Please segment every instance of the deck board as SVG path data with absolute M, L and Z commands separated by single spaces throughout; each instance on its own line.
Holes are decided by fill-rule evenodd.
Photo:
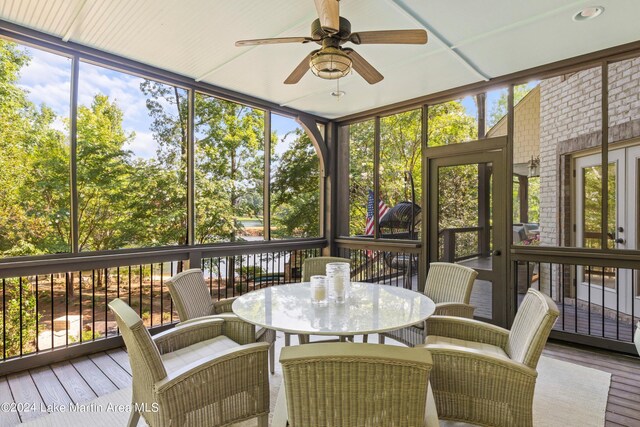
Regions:
M 115 349 L 107 351 L 106 353 L 120 365 L 124 369 L 132 376 L 132 372 L 130 366 L 128 355 L 124 349 L 120 348 L 119 349 Z
M 30 371 L 31 376 L 45 404 L 51 406 L 69 405 L 72 401 L 66 390 L 58 380 L 55 374 L 47 365 L 46 367 L 37 368 Z
M 50 367 L 38 369 L 12 375 L 7 378 L 0 378 L 0 399 L 14 399 L 22 401 L 33 398 L 37 401 L 50 401 L 49 390 L 63 390 L 74 403 L 89 401 L 100 396 L 130 385 L 131 379 L 128 373 L 130 369 L 126 352 L 122 348 L 55 364 Z M 611 384 L 605 417 L 605 427 L 626 426 L 640 426 L 640 358 L 579 346 L 552 341 L 547 344 L 543 354 L 546 356 L 612 373 Z M 19 422 L 18 413 L 0 413 L 0 427 L 11 426 Z M 24 420 L 45 414 L 37 412 L 24 415 Z M 57 382 L 57 385 L 43 385 L 43 381 Z
M 21 405 L 28 405 L 25 407 L 18 407 L 18 413 L 22 422 L 35 418 L 41 415 L 40 409 L 43 404 L 43 401 L 37 388 L 29 372 L 28 371 L 10 375 L 6 377 L 15 402 Z
M 640 395 L 640 359 L 636 357 L 609 352 L 598 349 L 590 349 L 551 342 L 546 345 L 544 354 L 558 359 L 607 372 L 612 374 L 605 418 L 605 426 L 621 425 L 626 426 L 640 426 L 640 406 L 638 402 Z
M 132 381 L 130 374 L 125 370 L 113 359 L 110 356 L 103 352 L 89 356 L 90 359 L 114 384 L 119 389 L 125 388 L 130 386 Z
M 82 357 L 71 360 L 71 362 L 75 368 L 80 374 L 95 393 L 99 396 L 113 392 L 118 390 L 115 384 L 87 357 Z
M 51 365 L 51 367 L 56 376 L 74 403 L 84 403 L 94 399 L 98 396 L 96 394 L 87 383 L 86 381 L 69 361 Z
M 13 426 L 19 423 L 20 419 L 17 412 L 10 411 L 6 412 L 2 411 L 0 414 L 0 427 L 8 427 Z M 0 378 L 0 403 L 11 403 L 15 401 L 12 395 L 12 393 L 7 381 L 5 378 Z

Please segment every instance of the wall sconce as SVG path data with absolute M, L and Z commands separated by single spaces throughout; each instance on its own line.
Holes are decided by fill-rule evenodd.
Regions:
M 532 154 L 531 159 L 528 163 L 528 167 L 529 171 L 528 176 L 531 177 L 535 177 L 540 176 L 540 158 L 539 156 L 534 158 Z

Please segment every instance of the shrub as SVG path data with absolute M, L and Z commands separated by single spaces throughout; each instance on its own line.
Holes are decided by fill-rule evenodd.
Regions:
M 26 278 L 22 278 L 22 282 L 17 278 L 11 279 L 6 279 L 6 324 L 2 324 L 3 320 L 0 315 L 0 324 L 6 331 L 6 336 L 5 349 L 7 357 L 15 356 L 20 354 L 20 317 L 22 312 L 22 354 L 34 352 L 36 348 L 36 324 L 40 319 L 40 314 L 36 312 L 36 294 L 29 282 Z M 20 291 L 22 287 L 22 307 L 20 303 Z

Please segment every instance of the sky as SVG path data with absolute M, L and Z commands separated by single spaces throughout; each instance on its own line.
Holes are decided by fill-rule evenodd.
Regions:
M 111 100 L 116 102 L 123 112 L 123 126 L 127 132 L 135 131 L 135 137 L 127 146 L 136 156 L 147 159 L 155 157 L 157 146 L 150 128 L 151 122 L 146 105 L 146 98 L 140 90 L 140 85 L 144 80 L 138 77 L 86 63 L 81 62 L 80 67 L 79 92 L 79 105 L 89 105 L 96 93 L 107 94 Z M 71 59 L 30 47 L 26 49 L 32 58 L 28 66 L 22 69 L 19 85 L 29 92 L 28 98 L 37 105 L 45 104 L 52 108 L 59 117 L 69 117 Z M 280 155 L 286 151 L 292 141 L 293 135 L 286 139 L 282 139 L 287 133 L 299 127 L 294 119 L 276 114 L 272 114 L 271 126 L 280 138 L 280 143 L 276 145 L 276 154 Z M 487 92 L 487 115 L 491 114 L 494 105 L 507 88 Z M 477 108 L 474 97 L 468 96 L 460 100 L 468 115 L 477 118 Z M 64 124 L 59 118 L 53 126 L 60 130 L 64 130 Z M 537 82 L 532 82 L 528 85 L 532 87 Z
M 81 61 L 79 71 L 79 105 L 89 106 L 97 93 L 108 95 L 111 101 L 115 101 L 123 113 L 123 126 L 128 133 L 135 132 L 135 137 L 126 148 L 132 151 L 136 156 L 147 159 L 155 157 L 157 145 L 150 127 L 152 122 L 146 106 L 146 98 L 140 90 L 140 85 L 145 79 L 86 63 Z M 70 107 L 70 93 L 71 59 L 34 48 L 28 47 L 26 50 L 31 58 L 30 63 L 22 69 L 18 85 L 28 91 L 28 99 L 37 105 L 45 104 L 51 108 L 59 118 L 54 125 L 55 129 L 66 130 L 61 117 L 69 117 Z M 294 119 L 272 113 L 271 127 L 283 141 L 276 146 L 276 154 L 281 155 L 288 147 L 292 138 L 282 139 L 288 132 L 300 127 Z

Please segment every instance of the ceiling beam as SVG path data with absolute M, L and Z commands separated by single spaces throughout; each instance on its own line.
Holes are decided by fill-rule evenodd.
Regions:
M 485 81 L 490 80 L 491 76 L 482 71 L 479 66 L 472 61 L 458 50 L 441 34 L 429 23 L 401 0 L 387 0 L 391 3 L 401 9 L 404 13 L 429 32 L 429 39 L 431 40 L 435 39 L 439 43 L 462 64 L 466 68 L 479 78 Z
M 209 70 L 195 79 L 196 82 L 199 82 L 208 77 L 220 69 L 239 58 L 247 54 L 260 45 L 255 45 L 250 47 L 245 47 L 241 49 L 239 54 L 235 55 L 228 59 L 217 65 L 213 68 Z M 282 37 L 284 34 L 293 29 L 301 26 L 314 20 L 316 15 L 314 10 L 314 14 L 306 16 L 304 20 L 299 21 L 293 25 L 290 25 L 284 30 L 275 35 L 269 37 Z
M 88 4 L 88 0 L 82 0 L 77 6 L 74 14 L 61 40 L 67 43 L 73 35 L 79 24 L 83 15 L 85 9 Z

